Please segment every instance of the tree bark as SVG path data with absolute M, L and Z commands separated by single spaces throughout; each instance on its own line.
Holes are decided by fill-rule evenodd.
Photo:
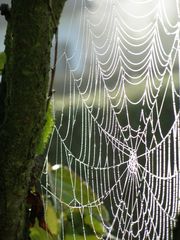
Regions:
M 0 110 L 1 110 L 0 125 L 0 166 L 1 170 L 0 175 L 0 240 L 19 240 L 23 239 L 23 234 L 26 198 L 30 178 L 30 174 L 35 161 L 35 150 L 39 136 L 45 122 L 45 117 L 49 77 L 50 63 L 50 52 L 52 39 L 58 24 L 65 0 L 53 0 L 51 6 L 51 0 L 12 0 L 12 4 L 5 43 L 5 49 L 7 60 L 2 78 Z

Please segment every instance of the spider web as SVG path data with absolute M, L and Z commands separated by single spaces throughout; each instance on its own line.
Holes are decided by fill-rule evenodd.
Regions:
M 67 2 L 62 20 L 66 30 L 64 36 L 60 25 L 60 35 L 62 35 L 58 59 L 61 77 L 56 84 L 56 95 L 54 101 L 57 120 L 47 152 L 46 159 L 46 168 L 49 161 L 56 166 L 66 165 L 70 172 L 73 197 L 69 203 L 64 201 L 62 191 L 66 186 L 62 182 L 59 190 L 56 177 L 54 181 L 54 190 L 49 188 L 50 180 L 46 174 L 46 183 L 41 186 L 60 203 L 60 212 L 64 205 L 70 209 L 72 220 L 73 239 L 77 239 L 74 223 L 73 209 L 77 208 L 82 212 L 81 224 L 84 232 L 83 237 L 88 238 L 84 227 L 83 210 L 88 209 L 95 235 L 97 239 L 171 239 L 176 216 L 179 210 L 179 188 L 180 176 L 179 172 L 180 140 L 180 121 L 179 114 L 180 92 L 180 13 L 178 0 L 104 0 L 100 1 L 86 0 L 77 0 Z M 99 220 L 106 229 L 106 234 L 98 234 L 92 218 L 94 208 L 98 209 Z M 104 220 L 101 205 L 106 206 L 110 214 L 109 224 Z M 75 183 L 77 179 L 73 172 L 85 181 L 80 187 Z M 88 187 L 93 189 L 93 196 L 88 196 Z M 62 222 L 63 233 L 60 238 L 65 239 L 65 227 Z M 71 16 L 66 16 L 66 8 L 70 8 Z M 84 185 L 87 190 L 87 198 L 84 200 Z M 65 173 L 62 167 L 61 173 L 62 177 Z M 78 190 L 81 197 L 76 196 Z M 69 19 L 63 22 L 65 17 Z

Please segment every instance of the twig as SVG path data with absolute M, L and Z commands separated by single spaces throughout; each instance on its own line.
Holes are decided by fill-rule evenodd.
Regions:
M 54 92 L 55 94 L 55 90 L 53 90 L 54 80 L 55 79 L 56 67 L 58 51 L 58 27 L 56 25 L 56 21 L 53 11 L 52 7 L 51 0 L 49 0 L 48 3 L 49 8 L 52 16 L 52 20 L 55 28 L 55 43 L 54 54 L 54 58 L 53 67 L 51 69 L 51 75 L 49 88 L 47 101 L 46 110 L 47 111 L 49 104 L 50 101 L 53 94 Z

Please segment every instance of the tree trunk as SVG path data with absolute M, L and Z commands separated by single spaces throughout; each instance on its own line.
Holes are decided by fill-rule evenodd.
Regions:
M 0 240 L 19 240 L 23 239 L 23 234 L 26 199 L 30 177 L 31 170 L 34 165 L 35 151 L 39 135 L 44 124 L 44 120 L 46 109 L 50 64 L 50 53 L 52 38 L 58 24 L 59 18 L 62 11 L 65 0 L 53 0 L 51 6 L 51 0 L 12 0 L 12 5 L 5 42 L 5 49 L 7 60 L 2 78 L 0 110 L 1 110 L 0 125 L 0 166 L 1 170 L 0 175 Z

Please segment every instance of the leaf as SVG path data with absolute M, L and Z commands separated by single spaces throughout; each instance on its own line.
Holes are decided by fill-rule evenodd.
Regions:
M 67 215 L 67 219 L 65 224 L 65 230 L 66 234 L 73 234 L 73 229 L 74 227 L 74 233 L 79 235 L 83 235 L 85 230 L 86 234 L 87 235 L 94 235 L 94 232 L 96 232 L 96 234 L 103 235 L 106 233 L 106 230 L 101 221 L 98 220 L 92 216 L 89 215 L 86 211 L 83 215 L 83 220 L 79 209 L 72 209 L 70 213 L 70 211 L 66 211 Z M 73 228 L 72 226 L 72 215 L 73 216 Z M 83 222 L 84 224 L 81 223 Z
M 58 220 L 56 214 L 56 212 L 53 206 L 52 205 L 52 204 L 49 200 L 46 212 L 46 220 L 48 227 L 50 231 L 53 235 L 58 235 L 59 231 L 59 225 Z
M 52 108 L 50 104 L 46 113 L 46 122 L 44 127 L 42 131 L 39 139 L 38 144 L 36 148 L 36 153 L 37 155 L 41 155 L 43 152 L 45 148 L 53 129 L 54 123 L 54 121 L 52 113 Z
M 3 52 L 1 52 L 0 55 L 0 74 L 4 68 L 4 66 L 6 62 L 6 54 Z
M 51 240 L 55 240 L 56 238 L 51 237 L 46 231 L 39 227 L 37 223 L 36 223 L 34 227 L 30 228 L 30 239 L 33 240 L 47 240 L 47 239 Z
M 59 227 L 58 218 L 57 218 L 55 210 L 50 201 L 48 201 L 48 203 L 46 213 L 46 222 L 51 233 L 52 233 L 53 237 L 46 231 L 40 227 L 39 226 L 36 220 L 34 227 L 30 228 L 30 236 L 31 240 L 47 240 L 47 237 L 49 240 L 53 240 L 57 239 L 56 236 L 58 235 L 59 231 Z
M 104 205 L 97 200 L 97 196 L 96 195 L 88 184 L 83 181 L 76 173 L 64 166 L 62 166 L 58 169 L 55 171 L 53 171 L 51 166 L 49 166 L 49 169 L 50 183 L 52 191 L 54 191 L 55 187 L 55 182 L 56 184 L 56 195 L 60 197 L 60 201 L 63 202 L 68 205 L 75 205 L 76 203 L 77 207 L 79 203 L 83 205 L 88 205 L 88 203 L 93 203 L 95 200 L 97 205 L 92 207 L 90 206 L 85 207 L 85 214 L 89 214 L 91 213 L 96 219 L 103 218 L 107 223 L 109 220 L 109 215 L 107 210 Z M 74 202 L 76 198 L 77 202 Z
M 84 218 L 84 220 L 85 224 L 89 225 L 91 228 L 95 230 L 95 232 L 101 234 L 105 234 L 106 232 L 106 230 L 102 223 L 95 218 L 91 217 L 89 216 L 91 215 L 86 215 Z
M 76 234 L 80 235 L 84 235 L 83 234 L 84 229 L 86 230 L 87 230 L 85 226 L 84 227 L 83 229 L 83 227 L 82 220 L 83 222 L 82 215 L 80 213 L 80 209 L 71 209 L 71 211 L 67 209 L 66 213 L 67 215 L 67 220 L 65 224 L 65 233 L 67 234 L 71 234 L 69 233 L 73 234 L 73 230 L 76 236 Z M 92 230 L 91 233 L 93 233 Z M 73 226 L 72 224 L 73 221 Z M 86 232 L 87 234 L 87 231 Z

